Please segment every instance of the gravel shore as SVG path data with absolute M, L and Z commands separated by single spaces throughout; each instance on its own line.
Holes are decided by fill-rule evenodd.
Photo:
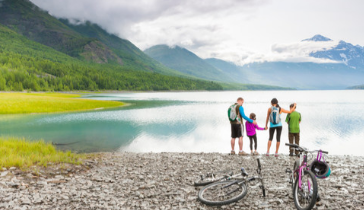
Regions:
M 243 156 L 212 153 L 122 153 L 103 153 L 97 158 L 85 161 L 83 165 L 73 167 L 65 165 L 50 167 L 46 169 L 35 169 L 31 172 L 22 172 L 15 168 L 0 169 L 0 209 L 295 209 L 285 169 L 292 166 L 294 158 L 283 155 L 277 158 L 273 157 L 260 156 L 262 164 L 262 172 L 267 188 L 267 197 L 263 198 L 260 188 L 252 186 L 248 188 L 248 194 L 238 202 L 223 207 L 210 207 L 199 202 L 197 198 L 199 188 L 193 187 L 193 182 L 200 174 L 213 171 L 231 170 L 237 173 L 243 166 L 250 175 L 256 175 L 256 156 Z M 364 209 L 364 157 L 340 156 L 327 156 L 326 158 L 332 170 L 331 176 L 325 180 L 318 180 L 320 195 L 322 199 L 313 209 Z

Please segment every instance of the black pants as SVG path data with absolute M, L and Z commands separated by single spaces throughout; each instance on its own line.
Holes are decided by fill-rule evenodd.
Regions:
M 269 141 L 272 141 L 273 139 L 274 133 L 276 129 L 277 131 L 276 139 L 278 143 L 279 141 L 280 143 L 280 139 L 282 130 L 282 126 L 278 126 L 280 127 L 270 127 L 269 130 Z
M 254 141 L 254 147 L 256 151 L 257 149 L 257 138 L 256 134 L 252 136 L 248 136 L 250 140 L 250 149 L 253 150 L 253 139 Z

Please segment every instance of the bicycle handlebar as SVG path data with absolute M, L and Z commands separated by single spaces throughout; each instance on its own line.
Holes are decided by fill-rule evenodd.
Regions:
M 260 170 L 261 168 L 260 159 L 258 158 L 257 157 L 258 167 Z
M 293 144 L 285 143 L 286 146 L 288 146 L 296 148 L 302 151 L 311 152 L 309 151 L 308 150 L 303 148 L 296 144 Z M 329 153 L 327 151 L 323 151 L 321 150 L 322 153 L 327 154 Z M 320 150 L 313 150 L 315 151 L 310 151 L 313 152 L 317 152 Z

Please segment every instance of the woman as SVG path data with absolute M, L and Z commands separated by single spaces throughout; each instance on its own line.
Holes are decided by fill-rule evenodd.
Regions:
M 269 136 L 268 146 L 266 156 L 269 156 L 269 152 L 272 142 L 275 131 L 277 131 L 276 138 L 277 142 L 276 144 L 276 148 L 275 157 L 278 157 L 278 152 L 280 144 L 280 139 L 282 131 L 281 115 L 282 111 L 284 113 L 290 113 L 294 111 L 296 106 L 296 102 L 293 107 L 292 107 L 290 111 L 284 109 L 279 106 L 278 101 L 275 97 L 271 101 L 272 107 L 268 109 L 268 111 L 266 121 L 266 125 L 265 127 L 267 130 L 268 120 L 270 121 Z

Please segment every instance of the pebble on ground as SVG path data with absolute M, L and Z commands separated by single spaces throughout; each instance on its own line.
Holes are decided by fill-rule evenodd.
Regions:
M 22 173 L 15 168 L 0 168 L 0 209 L 154 209 L 267 209 L 295 209 L 291 190 L 285 168 L 291 168 L 295 159 L 284 154 L 277 158 L 273 157 L 260 156 L 262 164 L 262 172 L 267 189 L 267 196 L 263 199 L 260 187 L 252 186 L 248 188 L 248 193 L 243 199 L 229 205 L 218 207 L 212 207 L 202 204 L 197 198 L 199 189 L 192 184 L 200 174 L 214 171 L 231 170 L 237 173 L 243 166 L 250 175 L 256 175 L 256 156 L 247 156 L 229 155 L 217 153 L 122 153 L 104 153 L 97 159 L 86 161 L 80 168 L 86 166 L 91 169 L 85 171 L 69 169 L 54 173 L 48 174 L 43 169 L 36 174 L 32 173 Z M 342 156 L 329 156 L 325 156 L 329 162 L 332 172 L 329 178 L 322 180 L 318 180 L 319 192 L 322 199 L 313 209 L 364 209 L 364 157 Z

